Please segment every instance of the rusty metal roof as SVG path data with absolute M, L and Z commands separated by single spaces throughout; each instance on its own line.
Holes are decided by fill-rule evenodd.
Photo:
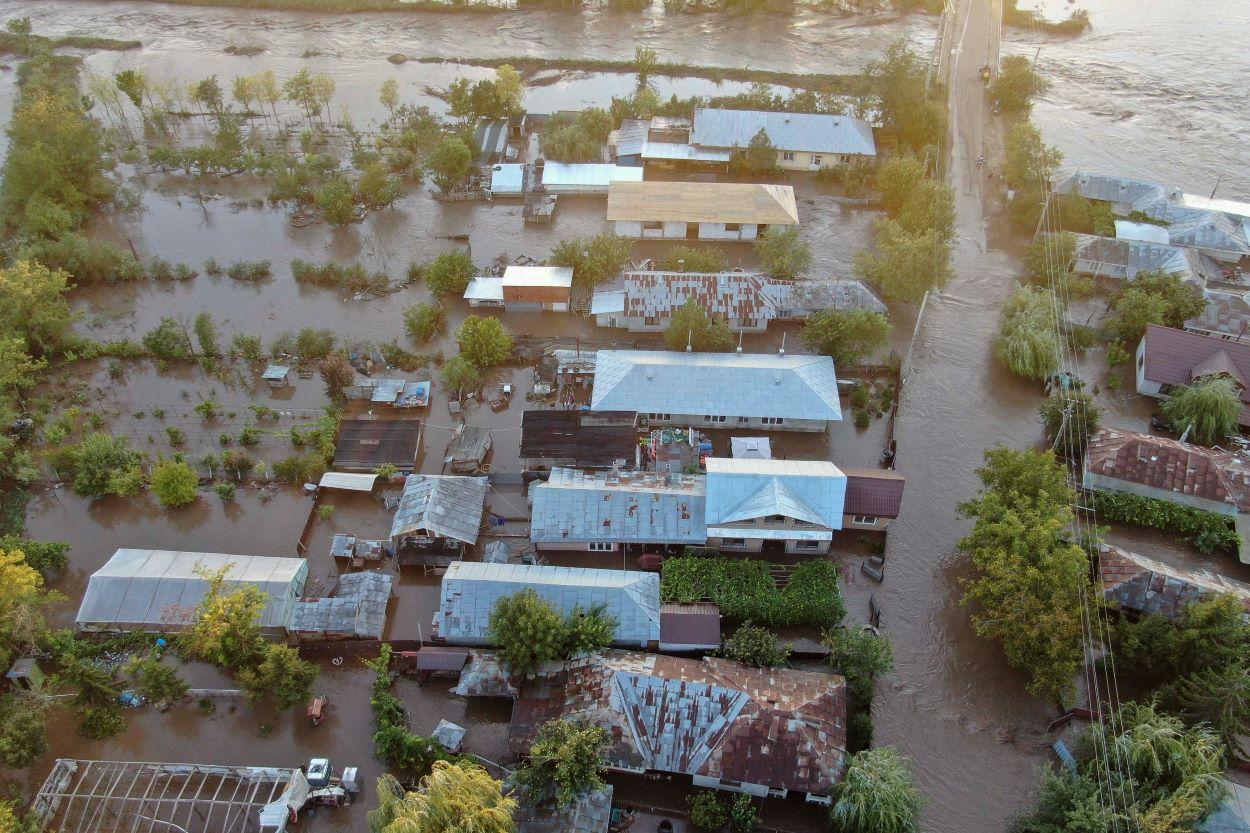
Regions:
M 1172 620 L 1178 620 L 1186 606 L 1214 595 L 1228 593 L 1236 595 L 1250 618 L 1250 584 L 1202 569 L 1185 569 L 1173 566 L 1105 544 L 1099 547 L 1099 578 L 1105 597 L 1126 609 L 1144 614 L 1159 613 Z
M 510 732 L 513 751 L 524 752 L 541 724 L 553 718 L 581 720 L 605 727 L 611 737 L 604 761 L 609 768 L 628 771 L 653 770 L 703 776 L 823 795 L 840 780 L 846 767 L 845 680 L 838 675 L 781 668 L 757 669 L 719 658 L 699 660 L 623 651 L 604 651 L 568 662 L 562 671 L 526 684 L 515 706 Z
M 844 514 L 894 518 L 898 517 L 905 484 L 905 476 L 891 470 L 859 468 L 842 470 L 847 477 L 845 502 L 843 510 Z

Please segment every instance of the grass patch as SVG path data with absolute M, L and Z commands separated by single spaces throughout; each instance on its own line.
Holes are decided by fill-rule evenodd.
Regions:
M 142 43 L 137 40 L 122 40 L 102 37 L 74 35 L 57 38 L 51 38 L 34 34 L 24 35 L 8 31 L 0 31 L 0 54 L 8 54 L 22 56 L 30 56 L 39 52 L 57 48 L 93 49 L 115 51 L 128 51 L 142 48 Z

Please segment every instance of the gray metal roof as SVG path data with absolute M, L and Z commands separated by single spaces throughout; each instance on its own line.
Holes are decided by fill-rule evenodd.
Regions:
M 823 461 L 708 458 L 707 463 L 707 494 L 706 519 L 708 526 L 739 523 L 777 515 L 832 529 L 841 529 L 847 478 L 832 462 Z
M 802 280 L 788 281 L 770 278 L 764 285 L 763 291 L 771 296 L 774 310 L 787 312 L 792 317 L 800 317 L 824 310 L 865 309 L 887 314 L 887 306 L 861 281 L 845 279 L 821 280 Z
M 414 474 L 406 478 L 403 492 L 392 525 L 390 537 L 394 539 L 423 532 L 472 544 L 476 543 L 483 515 L 487 482 L 483 477 Z
M 560 612 L 568 616 L 578 605 L 584 610 L 606 604 L 607 612 L 618 621 L 614 644 L 644 647 L 660 639 L 659 573 L 569 567 L 471 562 L 454 562 L 443 576 L 439 612 L 439 636 L 452 643 L 486 644 L 490 613 L 500 598 L 530 589 Z
M 385 628 L 387 607 L 391 592 L 392 575 L 375 572 L 347 573 L 339 577 L 335 596 L 296 602 L 293 606 L 289 628 L 290 632 L 347 635 L 363 638 L 381 639 Z
M 594 542 L 701 544 L 707 540 L 704 520 L 706 485 L 703 476 L 602 471 L 591 474 L 575 469 L 555 467 L 546 482 L 536 482 L 531 489 L 531 539 L 536 542 Z
M 1112 238 L 1076 233 L 1075 266 L 1076 272 L 1114 279 L 1133 279 L 1141 271 L 1159 270 L 1180 275 L 1186 282 L 1205 284 L 1206 275 L 1197 252 L 1177 246 L 1135 240 Z
M 284 365 L 275 364 L 271 364 L 266 367 L 262 374 L 262 379 L 268 381 L 285 379 L 289 372 L 289 367 Z
M 542 185 L 556 187 L 567 186 L 599 186 L 606 187 L 615 181 L 643 181 L 643 169 L 639 167 L 622 166 L 606 163 L 567 163 L 547 161 L 544 166 L 542 174 Z M 536 267 L 540 268 L 559 268 L 557 267 Z
M 817 114 L 723 109 L 696 109 L 691 143 L 699 146 L 724 148 L 747 147 L 754 136 L 763 129 L 777 150 L 876 156 L 876 150 L 871 126 L 865 121 L 844 115 Z
M 1077 172 L 1058 182 L 1054 188 L 1054 192 L 1062 194 L 1075 194 L 1092 200 L 1122 204 L 1133 204 L 1143 200 L 1152 200 L 1165 198 L 1167 189 L 1161 184 L 1126 177 L 1084 172 Z
M 103 630 L 150 627 L 177 627 L 189 624 L 208 586 L 207 574 L 227 567 L 225 589 L 246 585 L 255 586 L 269 598 L 260 616 L 261 628 L 284 628 L 289 620 L 290 608 L 302 593 L 309 572 L 305 559 L 124 548 L 116 551 L 109 561 L 91 576 L 76 618 L 78 627 Z
M 592 410 L 629 410 L 644 413 L 762 417 L 809 420 L 841 420 L 834 363 L 829 356 L 599 350 L 591 403 Z

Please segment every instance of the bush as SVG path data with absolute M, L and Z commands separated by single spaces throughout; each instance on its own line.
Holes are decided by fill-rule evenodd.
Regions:
M 684 556 L 664 561 L 661 579 L 661 596 L 665 602 L 692 602 L 706 599 L 717 603 L 726 618 L 739 622 L 752 621 L 771 627 L 798 625 L 834 626 L 842 621 L 845 611 L 838 585 L 837 568 L 833 563 L 822 560 L 804 561 L 795 566 L 785 589 L 779 589 L 771 575 L 769 562 L 754 560 L 728 560 Z
M 689 809 L 689 820 L 695 827 L 705 831 L 719 831 L 729 822 L 729 811 L 718 792 L 703 790 L 688 796 L 687 801 Z
M 214 486 L 214 490 L 217 496 L 224 502 L 229 502 L 235 499 L 236 489 L 235 484 L 229 483 L 219 483 Z
M 613 127 L 612 117 L 600 108 L 589 108 L 578 113 L 575 118 L 559 115 L 550 118 L 544 128 L 541 138 L 541 150 L 546 159 L 565 162 L 601 162 L 603 148 Z
M 849 715 L 847 722 L 847 751 L 853 753 L 869 748 L 872 743 L 874 729 L 870 712 L 864 711 L 857 711 Z
M 322 458 L 312 455 L 293 455 L 273 464 L 273 470 L 275 477 L 284 482 L 294 485 L 300 485 L 310 482 L 317 482 L 326 469 L 326 464 Z
M 727 271 L 729 267 L 728 259 L 723 250 L 710 247 L 694 247 L 675 245 L 666 250 L 659 263 L 659 268 L 666 271 L 700 273 L 718 273 Z
M 999 329 L 995 342 L 995 354 L 1013 373 L 1026 378 L 1045 380 L 1059 368 L 1059 345 L 1057 337 L 1057 302 L 1052 291 L 1035 288 L 1020 287 L 1010 296 L 1001 313 Z
M 828 660 L 833 668 L 847 678 L 849 698 L 856 708 L 866 708 L 870 705 L 876 677 L 893 669 L 893 651 L 889 640 L 868 630 L 852 628 L 837 628 L 823 632 L 822 642 L 830 651 Z
M 264 359 L 264 354 L 262 342 L 259 336 L 242 334 L 233 335 L 232 342 L 232 347 L 244 360 L 250 363 L 256 363 Z
M 758 829 L 760 822 L 758 810 L 751 795 L 744 793 L 739 793 L 732 799 L 729 810 L 731 827 L 735 833 L 753 833 Z
M 269 278 L 272 274 L 271 265 L 267 259 L 257 261 L 238 261 L 230 265 L 226 270 L 226 275 L 235 280 L 250 282 L 255 282 Z M 205 269 L 208 274 L 215 274 L 208 269 L 207 263 Z
M 69 449 L 61 456 L 60 461 L 69 470 L 74 491 L 82 496 L 96 497 L 127 492 L 130 485 L 126 480 L 130 473 L 139 466 L 141 456 L 129 446 L 127 439 L 94 432 L 84 438 L 80 443 Z
M 1149 527 L 1190 538 L 1202 553 L 1211 554 L 1222 551 L 1236 554 L 1242 542 L 1229 517 L 1165 501 L 1122 492 L 1097 491 L 1092 493 L 1092 507 L 1101 520 Z
M 1210 376 L 1196 380 L 1192 385 L 1177 387 L 1163 403 L 1162 409 L 1176 433 L 1183 433 L 1188 429 L 1190 441 L 1204 445 L 1213 445 L 1224 441 L 1229 437 L 1237 434 L 1242 405 L 1240 391 L 1232 379 L 1224 376 Z
M 509 357 L 514 342 L 498 318 L 468 315 L 455 332 L 455 338 L 459 347 L 461 356 L 479 369 L 500 364 Z
M 403 312 L 405 325 L 411 337 L 424 344 L 440 332 L 445 322 L 445 313 L 441 306 L 423 303 L 406 307 Z
M 198 497 L 198 475 L 190 465 L 179 459 L 172 459 L 159 461 L 153 468 L 151 476 L 151 489 L 164 507 L 179 507 L 192 502 Z
M 36 261 L 51 269 L 63 270 L 72 276 L 76 285 L 83 286 L 95 283 L 114 283 L 135 280 L 143 276 L 143 267 L 130 252 L 123 250 L 107 241 L 74 232 L 66 234 L 54 240 L 41 240 L 29 243 L 21 247 L 18 252 L 18 259 Z
M 78 730 L 80 735 L 97 740 L 105 739 L 119 734 L 126 729 L 127 723 L 126 718 L 120 706 L 116 704 L 86 706 L 80 709 L 81 718 Z
M 431 293 L 437 296 L 445 296 L 449 295 L 462 296 L 470 281 L 476 275 L 477 270 L 468 252 L 462 251 L 442 253 L 420 271 L 422 276 Z
M 801 240 L 797 229 L 769 226 L 753 246 L 760 260 L 762 268 L 769 274 L 778 278 L 791 279 L 798 277 L 808 270 L 812 263 L 812 255 L 809 247 Z
M 320 265 L 294 258 L 290 266 L 292 274 L 296 281 L 315 285 L 336 287 L 352 291 L 385 288 L 389 285 L 389 277 L 384 273 L 379 272 L 371 274 L 360 264 L 343 265 L 330 261 Z
M 171 317 L 163 317 L 159 325 L 142 337 L 142 344 L 152 356 L 163 361 L 177 361 L 189 358 L 192 352 L 191 342 L 185 330 L 177 320 Z
M 567 806 L 580 796 L 603 787 L 604 781 L 600 775 L 602 751 L 609 741 L 608 732 L 600 726 L 556 719 L 543 724 L 531 746 L 528 759 L 515 771 L 514 778 L 518 784 L 540 800 L 551 796 L 559 806 Z
M 563 240 L 555 247 L 549 260 L 552 265 L 572 268 L 574 280 L 579 286 L 592 287 L 618 275 L 629 259 L 631 244 L 628 239 L 605 233 L 588 239 L 577 239 Z
M 462 356 L 454 356 L 445 363 L 442 369 L 442 379 L 445 386 L 452 391 L 475 390 L 481 383 L 481 375 L 477 368 L 470 362 Z
M 720 651 L 722 657 L 747 665 L 763 668 L 785 665 L 789 659 L 792 647 L 789 643 L 780 644 L 775 634 L 767 629 L 746 623 L 739 627 L 725 642 Z

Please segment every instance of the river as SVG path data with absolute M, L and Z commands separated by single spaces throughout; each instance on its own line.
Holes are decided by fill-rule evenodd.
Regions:
M 970 75 L 988 41 L 989 0 L 971 0 L 954 86 L 956 134 L 951 171 L 960 211 L 954 282 L 930 302 L 914 349 L 898 432 L 901 470 L 910 480 L 901 517 L 892 527 L 886 580 L 877 593 L 899 668 L 883 682 L 874 711 L 878 744 L 892 744 L 914 759 L 927 800 L 923 829 L 951 833 L 997 832 L 1025 799 L 1035 765 L 1047 760 L 1049 706 L 1024 695 L 1023 678 L 1004 667 L 999 647 L 975 638 L 960 605 L 955 544 L 966 528 L 955 507 L 975 491 L 980 450 L 999 442 L 1021 447 L 1039 440 L 1039 391 L 1006 375 L 990 356 L 989 337 L 1019 268 L 1017 252 L 1000 247 L 971 161 L 983 145 L 980 86 Z M 188 80 L 215 73 L 224 78 L 271 68 L 283 76 L 302 66 L 333 74 L 338 84 L 335 106 L 351 106 L 353 118 L 377 117 L 376 87 L 385 76 L 401 80 L 407 100 L 433 104 L 422 87 L 447 83 L 457 68 L 385 62 L 387 54 L 492 57 L 519 53 L 553 57 L 630 58 L 635 44 L 651 45 L 665 60 L 799 72 L 854 72 L 900 34 L 925 49 L 933 44 L 934 22 L 925 18 L 838 19 L 810 12 L 768 19 L 614 13 L 402 14 L 322 15 L 175 6 L 148 3 L 0 0 L 0 17 L 27 13 L 42 34 L 86 33 L 143 40 L 138 53 L 92 53 L 87 62 L 98 73 L 140 66 Z M 1066 165 L 1163 180 L 1203 194 L 1221 180 L 1220 196 L 1250 198 L 1250 169 L 1243 137 L 1250 134 L 1244 90 L 1250 59 L 1233 36 L 1250 21 L 1250 6 L 1239 0 L 1178 4 L 1092 0 L 1092 31 L 1069 41 L 1007 30 L 1002 52 L 1036 55 L 1052 86 L 1035 107 L 1035 117 L 1048 141 L 1064 151 Z M 266 256 L 275 259 L 278 284 L 255 288 L 205 278 L 183 285 L 83 292 L 84 326 L 104 336 L 134 335 L 172 312 L 212 309 L 240 329 L 285 329 L 346 319 L 357 330 L 397 333 L 399 303 L 348 307 L 332 292 L 290 284 L 284 263 L 296 256 L 356 257 L 393 272 L 437 249 L 435 235 L 470 230 L 475 255 L 494 257 L 521 226 L 513 208 L 438 206 L 419 196 L 408 197 L 394 217 L 373 216 L 358 230 L 290 229 L 281 211 L 232 206 L 229 192 L 203 210 L 177 186 L 145 193 L 143 215 L 97 229 L 173 260 Z M 845 275 L 873 215 L 843 210 L 814 190 L 802 195 L 806 234 L 828 274 Z M 536 110 L 579 107 L 631 89 L 630 77 L 571 73 L 529 90 L 527 101 Z M 33 508 L 32 530 L 47 534 L 69 527 L 87 530 L 80 503 L 43 500 Z M 565 234 L 597 231 L 596 207 L 576 204 L 560 219 Z M 1121 424 L 1143 424 L 1149 406 L 1128 396 L 1103 403 Z M 699 81 L 660 79 L 661 93 L 706 94 L 739 88 Z M 235 525 L 233 546 L 286 555 L 286 543 L 274 532 L 257 542 Z M 227 57 L 221 49 L 230 42 L 267 48 L 256 58 Z M 556 239 L 546 231 L 519 238 L 537 257 Z M 193 531 L 159 522 L 153 539 L 181 540 Z M 1168 553 L 1168 543 L 1143 535 L 1133 543 L 1153 554 Z M 190 539 L 210 537 L 211 519 L 197 525 Z M 365 727 L 352 723 L 353 755 L 366 752 L 356 736 Z

